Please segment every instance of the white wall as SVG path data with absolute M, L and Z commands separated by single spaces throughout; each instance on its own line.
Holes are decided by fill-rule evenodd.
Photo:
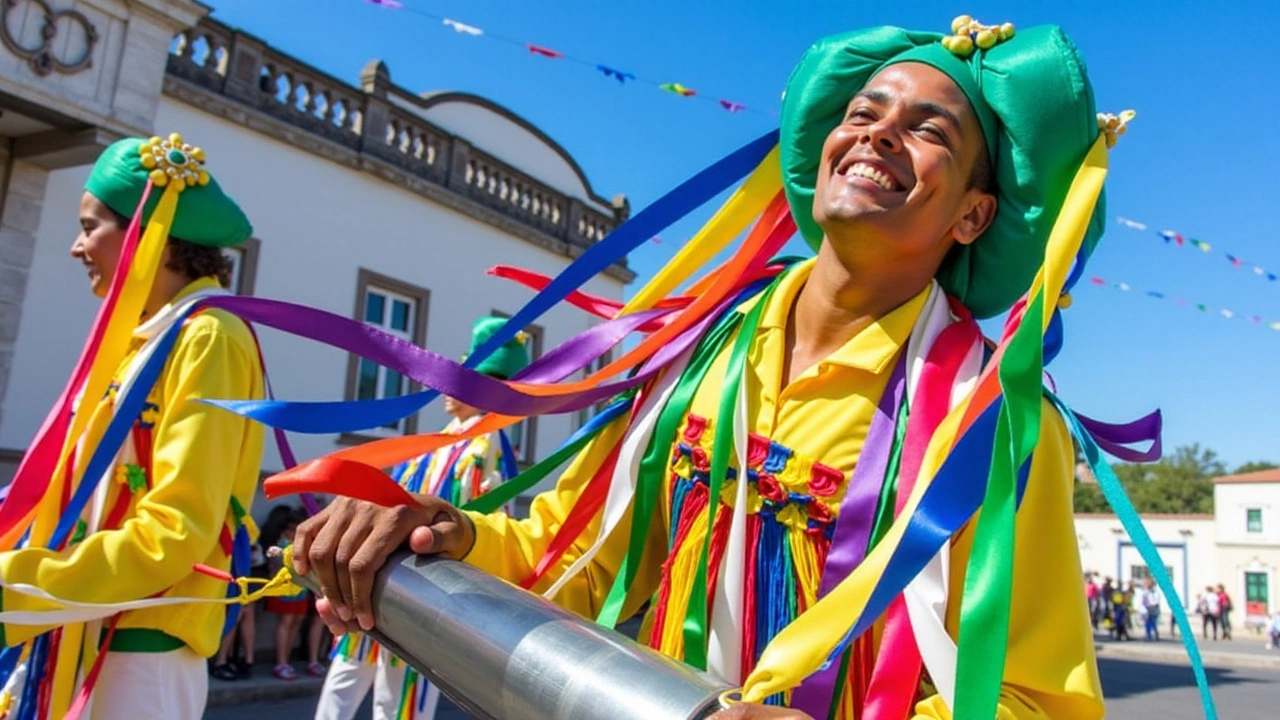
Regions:
M 1245 482 L 1241 483 L 1218 483 L 1214 485 L 1215 514 L 1218 520 L 1218 539 L 1220 543 L 1251 545 L 1267 545 L 1280 546 L 1280 483 Z M 1249 509 L 1260 509 L 1262 516 L 1262 533 L 1247 533 L 1247 515 Z
M 464 139 L 486 153 L 500 159 L 554 189 L 565 194 L 579 199 L 600 211 L 612 215 L 612 206 L 593 201 L 578 175 L 562 156 L 546 145 L 544 141 L 519 124 L 480 105 L 460 100 L 442 102 L 425 110 L 399 98 L 391 97 L 395 104 Z
M 1213 516 L 1171 516 L 1147 515 L 1141 518 L 1165 565 L 1173 568 L 1172 579 L 1180 595 L 1189 595 L 1192 602 L 1198 590 L 1208 584 L 1218 582 L 1218 563 Z M 1133 565 L 1146 565 L 1133 545 L 1130 537 L 1116 517 L 1112 515 L 1076 514 L 1075 523 L 1083 570 L 1097 573 L 1124 581 L 1131 580 Z M 1183 597 L 1184 607 L 1188 604 L 1187 598 Z
M 472 320 L 495 310 L 514 313 L 533 295 L 530 290 L 483 274 L 498 261 L 553 275 L 570 261 L 411 193 L 222 120 L 166 97 L 161 104 L 156 128 L 164 134 L 176 130 L 206 150 L 210 169 L 243 206 L 262 242 L 256 278 L 256 295 L 301 303 L 350 317 L 354 310 L 359 266 L 431 290 L 425 347 L 458 358 L 468 347 Z M 0 447 L 25 448 L 67 377 L 98 304 L 88 289 L 82 266 L 66 254 L 77 232 L 78 201 L 88 166 L 54 172 L 50 178 L 0 434 Z M 266 329 L 260 334 L 277 397 L 293 400 L 341 400 L 344 396 L 348 361 L 346 353 Z M 545 328 L 544 349 L 550 349 L 592 324 L 585 312 L 559 306 L 538 322 Z M 546 457 L 573 430 L 572 416 L 540 418 L 537 457 Z M 334 437 L 290 436 L 300 460 L 337 450 Z M 609 278 L 595 278 L 583 289 L 612 298 L 622 298 L 622 284 Z M 433 431 L 446 418 L 438 401 L 421 414 L 420 431 Z M 269 443 L 263 468 L 279 470 L 278 457 Z

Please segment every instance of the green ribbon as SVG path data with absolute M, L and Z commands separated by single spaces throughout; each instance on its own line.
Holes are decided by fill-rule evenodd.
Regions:
M 725 381 L 721 389 L 711 462 L 707 511 L 708 519 L 705 540 L 688 603 L 683 625 L 684 643 L 684 662 L 705 671 L 707 662 L 708 630 L 708 580 L 711 543 L 720 496 L 734 444 L 734 414 L 738 403 L 749 350 L 757 332 L 765 308 L 778 284 L 776 279 L 765 291 L 759 300 L 747 315 L 733 345 L 725 373 Z M 746 482 L 745 477 L 739 477 L 739 482 Z
M 622 609 L 639 567 L 650 525 L 660 494 L 676 433 L 691 404 L 698 387 L 721 350 L 741 321 L 742 314 L 731 309 L 718 321 L 699 344 L 661 412 L 653 434 L 639 466 L 633 503 L 631 529 L 628 550 L 597 618 L 599 624 L 612 628 L 619 622 Z
M 486 514 L 494 512 L 523 492 L 536 485 L 575 455 L 607 427 L 609 423 L 605 423 L 593 433 L 586 433 L 560 448 L 551 455 L 510 480 L 465 504 L 460 509 Z
M 1042 402 L 1043 343 L 1040 324 L 1045 302 L 1043 290 L 1030 303 L 997 368 L 1003 396 L 994 439 L 992 463 L 975 533 L 964 585 L 959 632 L 955 716 L 959 718 L 990 718 L 996 715 L 1006 659 L 1013 580 L 1017 471 L 1031 456 L 1039 437 Z

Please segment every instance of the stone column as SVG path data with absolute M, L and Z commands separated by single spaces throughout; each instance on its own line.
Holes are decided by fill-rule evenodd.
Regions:
M 7 390 L 23 307 L 49 171 L 37 165 L 10 157 L 9 143 L 0 144 L 0 188 L 4 188 L 0 218 L 0 422 L 3 422 L 4 400 Z

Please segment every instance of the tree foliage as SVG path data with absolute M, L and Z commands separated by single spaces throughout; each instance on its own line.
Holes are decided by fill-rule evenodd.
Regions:
M 1118 463 L 1111 466 L 1138 512 L 1155 514 L 1194 513 L 1213 513 L 1213 478 L 1226 474 L 1226 466 L 1212 450 L 1194 444 L 1175 449 L 1173 453 L 1154 463 L 1142 464 Z M 1075 511 L 1082 513 L 1097 513 L 1110 512 L 1110 508 L 1098 486 L 1092 483 L 1077 482 L 1075 489 Z M 1271 463 L 1254 461 L 1241 466 L 1236 472 L 1250 472 L 1278 467 Z

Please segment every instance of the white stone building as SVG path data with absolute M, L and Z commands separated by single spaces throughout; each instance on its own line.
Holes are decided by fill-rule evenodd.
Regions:
M 1217 555 L 1214 515 L 1144 515 L 1143 521 L 1174 583 L 1184 607 L 1193 607 L 1197 593 L 1210 583 L 1217 583 Z M 1083 570 L 1126 583 L 1132 580 L 1138 584 L 1149 575 L 1147 563 L 1141 558 L 1131 538 L 1114 514 L 1076 514 L 1075 525 Z
M 1214 478 L 1214 513 L 1210 515 L 1143 515 L 1143 521 L 1186 607 L 1194 611 L 1197 596 L 1211 586 L 1223 585 L 1234 604 L 1233 624 L 1237 627 L 1260 627 L 1270 614 L 1280 610 L 1280 469 Z M 1144 579 L 1150 571 L 1114 514 L 1076 514 L 1075 527 L 1084 570 L 1124 581 Z
M 1258 472 L 1215 478 L 1214 483 L 1215 513 L 1217 525 L 1218 567 L 1221 582 L 1235 600 L 1236 616 L 1243 623 L 1261 623 L 1269 613 L 1280 610 L 1280 470 L 1267 470 Z
M 66 255 L 78 229 L 77 210 L 82 184 L 98 151 L 120 135 L 179 132 L 206 150 L 210 170 L 243 206 L 255 227 L 255 239 L 237 254 L 236 291 L 301 303 L 370 322 L 425 347 L 457 358 L 466 350 L 472 321 L 484 314 L 512 314 L 533 294 L 529 290 L 484 274 L 498 261 L 553 275 L 628 216 L 626 198 L 604 199 L 565 150 L 528 122 L 489 100 L 458 92 L 415 95 L 393 85 L 383 63 L 369 63 L 358 86 L 350 85 L 203 16 L 207 8 L 186 0 L 19 0 L 0 4 L 5 22 L 0 54 L 0 363 L 0 482 L 6 481 L 66 379 L 97 307 L 78 264 Z M 260 334 L 274 389 L 279 398 L 314 401 L 398 395 L 418 390 L 406 379 L 332 349 L 267 330 Z M 439 402 L 399 426 L 344 436 L 290 436 L 301 460 L 376 436 L 436 429 L 446 421 Z M 524 423 L 514 438 L 526 463 L 549 454 L 583 419 L 560 415 Z M 553 310 L 530 330 L 535 355 L 590 327 L 586 313 L 566 307 Z M 584 289 L 618 300 L 633 274 L 619 264 Z M 81 13 L 56 24 L 56 43 L 37 49 L 51 12 Z M 269 473 L 282 467 L 269 442 L 263 468 Z

